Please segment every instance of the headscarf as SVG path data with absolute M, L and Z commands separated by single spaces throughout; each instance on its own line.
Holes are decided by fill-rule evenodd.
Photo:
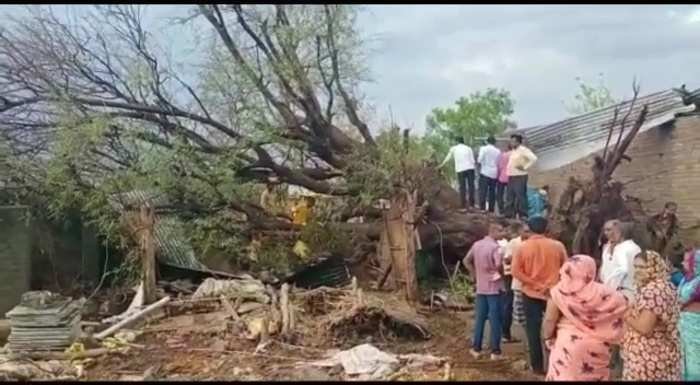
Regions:
M 587 334 L 609 343 L 618 343 L 624 334 L 623 323 L 623 316 L 627 308 L 627 301 L 621 293 L 601 283 L 595 281 L 596 273 L 596 262 L 588 255 L 574 255 L 560 268 L 560 282 L 550 290 L 551 299 L 557 306 L 562 314 L 578 328 Z
M 686 253 L 684 257 L 684 276 L 679 285 L 679 298 L 682 306 L 694 302 L 700 302 L 700 250 L 692 250 Z
M 635 266 L 635 284 L 638 291 L 642 290 L 646 285 L 654 281 L 659 280 L 667 281 L 670 275 L 670 271 L 667 261 L 658 253 L 652 250 L 648 250 L 642 253 L 645 261 L 643 267 Z

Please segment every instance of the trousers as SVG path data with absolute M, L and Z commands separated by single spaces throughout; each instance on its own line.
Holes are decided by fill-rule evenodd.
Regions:
M 483 337 L 486 320 L 488 319 L 490 323 L 490 348 L 492 353 L 501 354 L 502 320 L 502 312 L 503 308 L 502 299 L 502 294 L 486 295 L 477 293 L 475 301 L 475 317 L 474 334 L 472 342 L 474 351 L 480 352 L 482 348 Z
M 469 205 L 473 207 L 475 203 L 475 184 L 474 186 L 475 178 L 475 172 L 473 169 L 471 170 L 462 171 L 457 173 L 459 188 L 461 207 L 466 208 L 466 204 L 467 192 L 468 190 Z
M 497 180 L 486 176 L 482 174 L 479 177 L 479 205 L 482 210 L 487 210 L 486 202 L 488 197 L 488 212 L 495 212 L 496 198 L 496 188 Z
M 541 332 L 543 317 L 546 307 L 546 302 L 543 300 L 529 297 L 523 293 L 523 301 L 525 313 L 525 325 L 530 363 L 532 370 L 536 373 L 541 374 L 545 374 L 544 357 L 541 339 Z
M 507 192 L 506 212 L 506 216 L 510 218 L 515 218 L 517 214 L 522 219 L 526 219 L 528 215 L 527 206 L 527 188 L 528 176 L 526 175 L 509 176 Z

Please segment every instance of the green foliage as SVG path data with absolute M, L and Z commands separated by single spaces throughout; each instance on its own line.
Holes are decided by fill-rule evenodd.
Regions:
M 347 232 L 340 229 L 338 223 L 326 222 L 312 220 L 302 230 L 300 236 L 300 240 L 305 243 L 309 247 L 311 255 L 319 255 L 320 253 L 327 252 L 336 255 L 340 255 L 344 256 L 351 255 L 353 250 L 353 246 Z
M 473 147 L 482 144 L 477 142 L 477 138 L 481 138 L 490 135 L 497 135 L 513 124 L 509 119 L 513 113 L 514 103 L 508 91 L 501 89 L 488 88 L 485 92 L 476 92 L 466 97 L 462 97 L 457 100 L 454 107 L 442 108 L 436 108 L 426 117 L 426 124 L 427 130 L 424 138 L 425 142 L 433 151 L 433 159 L 439 162 L 445 157 L 449 149 L 454 143 L 456 137 L 464 137 L 465 143 Z
M 613 97 L 609 89 L 604 81 L 602 72 L 599 76 L 599 80 L 597 85 L 588 85 L 579 77 L 575 78 L 579 85 L 578 92 L 574 97 L 574 102 L 566 106 L 569 113 L 574 116 L 582 114 L 615 104 L 619 102 L 616 98 Z
M 451 283 L 451 290 L 453 294 L 459 298 L 464 298 L 473 301 L 474 297 L 474 283 L 470 280 L 468 276 L 464 274 L 457 274 L 454 278 Z
M 257 271 L 268 270 L 274 274 L 282 275 L 286 275 L 293 272 L 303 264 L 302 260 L 292 252 L 292 245 L 287 242 L 276 242 L 264 242 L 261 247 L 258 254 L 258 260 L 251 266 L 253 271 Z
M 346 171 L 349 188 L 355 193 L 356 204 L 366 206 L 375 203 L 377 199 L 390 199 L 401 187 L 409 190 L 420 188 L 421 182 L 420 173 L 429 159 L 431 152 L 429 146 L 421 139 L 410 137 L 406 141 L 400 131 L 396 128 L 382 131 L 376 138 L 377 148 L 365 148 L 357 149 Z

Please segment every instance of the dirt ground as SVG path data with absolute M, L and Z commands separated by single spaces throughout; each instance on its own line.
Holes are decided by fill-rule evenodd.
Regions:
M 274 341 L 262 353 L 254 354 L 257 343 L 238 336 L 242 333 L 198 324 L 198 329 L 184 328 L 173 330 L 164 330 L 151 327 L 144 328 L 144 333 L 135 343 L 141 346 L 132 349 L 124 355 L 110 355 L 99 358 L 86 367 L 86 378 L 92 380 L 115 380 L 142 379 L 147 372 L 147 379 L 194 380 L 329 380 L 338 379 L 337 374 L 324 369 L 300 368 L 299 364 L 322 359 L 327 350 L 341 347 L 299 339 L 285 343 Z M 468 353 L 473 313 L 442 310 L 427 316 L 432 338 L 424 341 L 407 341 L 403 340 L 379 341 L 367 338 L 363 341 L 389 353 L 401 354 L 416 353 L 447 357 L 451 363 L 452 379 L 466 381 L 491 380 L 543 380 L 525 369 L 525 354 L 522 343 L 504 345 L 505 358 L 500 361 L 490 361 L 487 357 L 475 361 Z M 411 371 L 395 379 L 399 380 L 443 380 L 444 367 Z M 517 338 L 523 337 L 519 327 L 513 326 Z

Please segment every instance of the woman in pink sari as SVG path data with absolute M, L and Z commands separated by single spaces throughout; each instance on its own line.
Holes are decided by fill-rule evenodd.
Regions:
M 623 317 L 628 304 L 622 294 L 596 281 L 596 263 L 591 257 L 584 255 L 576 255 L 569 259 L 560 269 L 560 282 L 550 290 L 550 295 L 543 324 L 545 344 L 551 351 L 547 376 L 547 381 L 605 381 L 610 379 L 610 354 L 612 345 L 620 343 L 624 334 Z

